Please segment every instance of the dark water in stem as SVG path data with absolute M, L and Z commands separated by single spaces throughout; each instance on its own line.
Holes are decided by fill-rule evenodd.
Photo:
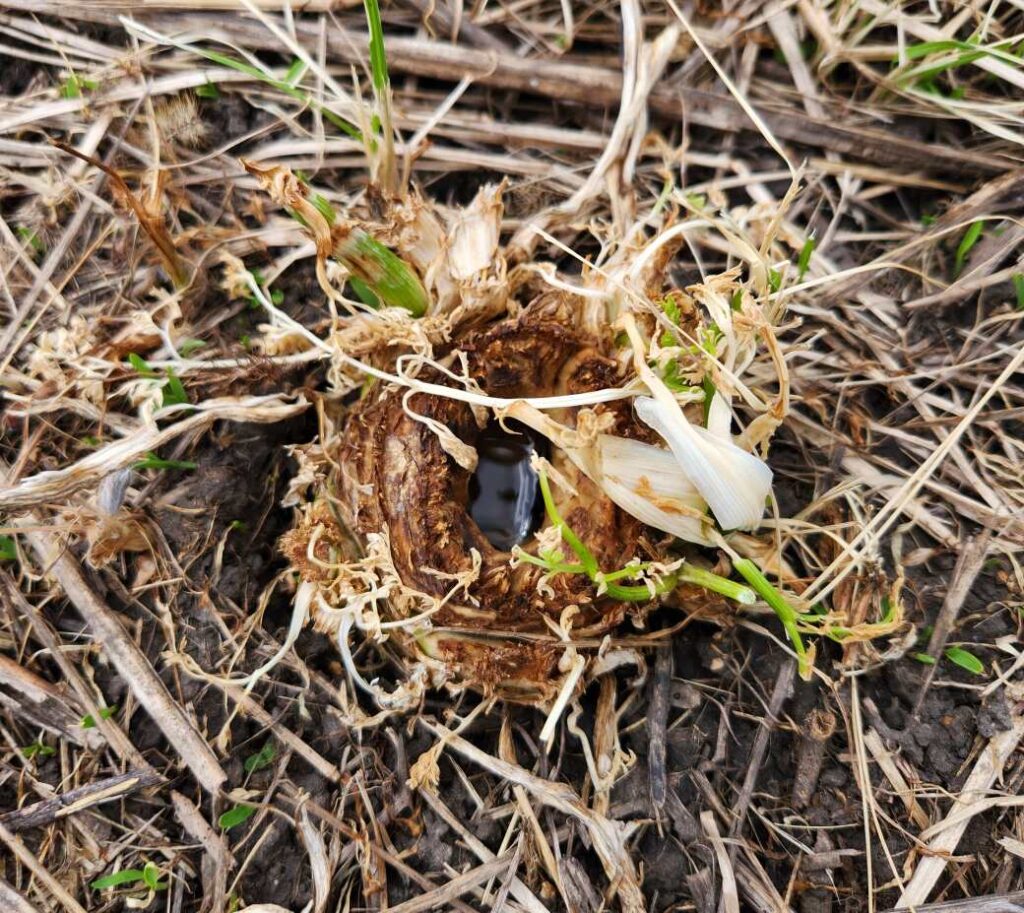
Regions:
M 478 467 L 469 482 L 470 515 L 493 546 L 506 551 L 526 541 L 542 524 L 544 509 L 537 476 L 530 464 L 531 455 L 536 452 L 544 456 L 547 450 L 546 441 L 537 438 L 530 430 L 515 422 L 507 422 L 508 432 L 493 420 L 484 430 L 476 443 L 479 459 Z

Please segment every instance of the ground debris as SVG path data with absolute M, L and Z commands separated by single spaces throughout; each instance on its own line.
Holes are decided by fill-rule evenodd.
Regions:
M 670 911 L 1002 913 L 1024 909 L 1021 619 L 1024 535 L 1024 272 L 1020 263 L 1021 11 L 1011 4 L 710 4 L 644 3 L 382 4 L 383 58 L 361 3 L 182 0 L 143 3 L 0 0 L 0 842 L 0 910 L 27 913 L 168 909 L 177 913 Z M 462 510 L 478 480 L 480 447 L 520 423 L 552 495 L 496 548 Z M 668 444 L 760 467 L 769 497 L 741 471 L 709 498 Z M 716 524 L 717 510 L 750 494 L 761 525 L 738 531 Z M 663 423 L 666 395 L 700 439 Z M 732 583 L 725 594 L 681 576 Z

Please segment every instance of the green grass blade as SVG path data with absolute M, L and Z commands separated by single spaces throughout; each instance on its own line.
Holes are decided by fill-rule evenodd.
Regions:
M 375 309 L 380 308 L 380 300 L 366 284 L 356 276 L 353 275 L 349 277 L 349 283 L 353 292 L 363 303 Z
M 364 4 L 370 37 L 370 43 L 369 47 L 371 74 L 375 90 L 379 93 L 383 93 L 389 85 L 389 77 L 384 42 L 383 29 L 378 0 L 364 0 Z
M 291 84 L 285 79 L 278 79 L 266 71 L 247 62 L 217 52 L 189 45 L 189 49 L 217 65 L 240 72 L 267 84 L 300 102 L 308 105 L 315 109 L 333 125 L 354 139 L 362 139 L 362 135 L 357 128 L 311 97 L 304 91 Z
M 1016 300 L 1016 308 L 1019 310 L 1024 310 L 1024 274 L 1020 273 L 1015 273 L 1012 278 Z
M 922 60 L 934 54 L 952 54 L 952 56 L 930 63 L 924 63 L 907 71 L 899 77 L 901 84 L 906 84 L 919 81 L 926 82 L 936 76 L 951 70 L 971 64 L 982 58 L 991 58 L 1013 68 L 1019 68 L 1023 62 L 1011 52 L 1001 49 L 999 45 L 1008 43 L 1013 39 L 1008 39 L 985 46 L 980 46 L 972 42 L 953 39 L 943 39 L 913 45 L 905 49 L 904 56 L 907 61 Z
M 383 29 L 378 0 L 363 0 L 369 32 L 369 51 L 371 76 L 377 108 L 374 131 L 380 133 L 380 143 L 372 142 L 367 148 L 374 165 L 374 178 L 387 190 L 394 193 L 397 189 L 397 171 L 395 159 L 391 107 L 391 95 Z
M 190 402 L 187 392 L 181 380 L 175 375 L 171 369 L 167 369 L 167 381 L 162 390 L 162 407 L 174 405 L 186 404 Z
M 803 281 L 804 278 L 809 269 L 811 257 L 816 245 L 816 240 L 812 234 L 807 239 L 801 249 L 798 260 L 798 275 L 799 281 Z
M 143 870 L 135 869 L 128 869 L 119 871 L 103 877 L 96 879 L 90 883 L 90 887 L 94 890 L 101 891 L 110 888 L 128 884 L 144 883 L 145 876 Z
M 962 271 L 969 253 L 980 239 L 984 229 L 984 222 L 979 220 L 972 223 L 968 228 L 958 246 L 955 256 L 954 273 L 958 276 Z
M 133 464 L 132 468 L 138 470 L 154 469 L 161 470 L 195 470 L 198 464 L 193 461 L 164 459 L 149 451 L 144 458 Z
M 950 661 L 967 671 L 975 675 L 983 675 L 985 671 L 984 665 L 980 659 L 968 651 L 958 646 L 951 646 L 945 650 L 945 657 Z
M 90 714 L 86 714 L 82 719 L 80 724 L 82 728 L 87 729 L 97 728 L 96 719 Z M 116 706 L 100 708 L 99 713 L 100 718 L 106 720 L 111 719 L 118 709 Z

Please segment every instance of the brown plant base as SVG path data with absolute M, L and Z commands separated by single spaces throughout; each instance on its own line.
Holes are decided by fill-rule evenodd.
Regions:
M 513 700 L 544 701 L 555 691 L 562 648 L 554 634 L 566 609 L 578 608 L 571 627 L 573 638 L 599 638 L 630 617 L 640 625 L 656 602 L 626 603 L 600 595 L 584 574 L 545 575 L 542 568 L 514 561 L 514 554 L 494 547 L 469 513 L 470 471 L 459 466 L 445 450 L 437 434 L 409 412 L 442 423 L 463 443 L 475 447 L 483 430 L 470 405 L 417 392 L 404 406 L 402 392 L 376 385 L 343 418 L 338 443 L 329 448 L 336 465 L 329 487 L 336 494 L 337 515 L 322 511 L 286 538 L 285 549 L 306 577 L 310 568 L 305 556 L 314 527 L 327 523 L 336 529 L 318 534 L 315 554 L 324 562 L 347 534 L 357 540 L 385 531 L 394 567 L 404 586 L 443 604 L 431 617 L 430 653 L 446 665 L 449 678 Z M 585 392 L 622 384 L 625 370 L 612 356 L 610 342 L 578 330 L 579 316 L 575 300 L 558 294 L 539 297 L 520 312 L 454 341 L 448 356 L 464 353 L 470 376 L 484 393 L 511 399 Z M 567 459 L 556 453 L 553 465 L 568 484 L 555 490 L 558 510 L 605 569 L 621 568 L 632 559 L 666 560 L 656 541 L 663 537 L 617 507 Z M 612 412 L 617 434 L 645 438 L 651 434 L 634 418 L 627 402 L 598 406 L 596 412 Z M 722 601 L 697 587 L 682 587 L 675 600 L 692 610 Z M 549 531 L 546 524 L 522 546 L 535 553 L 538 537 Z M 415 650 L 423 649 L 425 639 L 404 639 Z M 433 371 L 429 381 L 448 383 L 441 372 Z M 453 580 L 471 579 L 453 595 Z M 559 420 L 572 422 L 574 410 L 565 410 Z

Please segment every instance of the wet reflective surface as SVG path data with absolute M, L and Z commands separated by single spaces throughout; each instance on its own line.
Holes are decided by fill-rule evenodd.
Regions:
M 476 443 L 479 459 L 478 466 L 469 483 L 469 514 L 493 546 L 506 551 L 526 541 L 541 525 L 545 513 L 537 476 L 530 464 L 531 455 L 536 452 L 543 456 L 546 451 L 545 442 L 537 439 L 530 430 L 514 422 L 507 422 L 508 432 L 493 420 L 484 430 Z

